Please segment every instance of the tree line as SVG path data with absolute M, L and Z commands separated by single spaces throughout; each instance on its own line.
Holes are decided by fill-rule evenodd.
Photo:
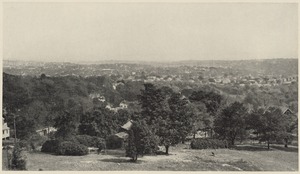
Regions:
M 84 78 L 80 77 L 48 77 L 44 75 L 37 77 L 23 77 L 4 74 L 3 83 L 3 107 L 8 111 L 3 115 L 9 126 L 13 129 L 13 115 L 16 114 L 17 135 L 18 139 L 30 139 L 38 127 L 53 126 L 57 128 L 55 138 L 65 140 L 77 134 L 94 136 L 106 138 L 120 131 L 120 126 L 129 120 L 133 120 L 133 125 L 129 132 L 127 154 L 135 161 L 139 155 L 156 152 L 158 145 L 164 146 L 168 155 L 169 147 L 185 141 L 188 135 L 195 135 L 200 130 L 208 133 L 212 137 L 219 139 L 226 140 L 233 146 L 237 140 L 243 141 L 248 138 L 251 134 L 255 134 L 257 139 L 270 143 L 276 140 L 284 140 L 286 146 L 297 128 L 297 115 L 284 115 L 279 107 L 266 107 L 265 103 L 269 98 L 255 95 L 248 95 L 242 100 L 237 101 L 212 87 L 205 87 L 186 90 L 175 90 L 171 86 L 148 84 L 132 84 L 126 81 L 115 90 L 113 90 L 111 78 L 104 76 Z M 125 98 L 135 103 L 127 109 L 122 109 L 115 112 L 105 107 L 108 102 L 117 104 Z M 102 102 L 96 99 L 89 99 L 89 93 L 99 92 L 107 98 L 106 102 Z M 249 92 L 256 93 L 250 87 Z

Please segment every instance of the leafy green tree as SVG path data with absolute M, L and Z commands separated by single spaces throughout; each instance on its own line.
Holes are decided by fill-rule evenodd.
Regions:
M 147 83 L 143 86 L 145 86 L 145 90 L 141 90 L 141 95 L 139 95 L 139 102 L 141 106 L 141 114 L 146 121 L 148 125 L 153 125 L 154 127 L 156 122 L 157 124 L 157 119 L 160 117 L 167 115 L 166 108 L 166 104 L 167 104 L 164 97 L 161 93 L 161 90 L 157 89 L 153 84 Z
M 188 100 L 183 98 L 182 98 L 180 94 L 176 93 L 169 87 L 157 88 L 151 84 L 145 84 L 145 90 L 142 90 L 140 98 L 140 102 L 142 109 L 141 113 L 142 117 L 151 128 L 154 135 L 159 136 L 159 144 L 166 147 L 166 155 L 169 151 L 169 147 L 178 143 L 186 138 L 187 134 L 192 131 L 193 118 L 194 114 L 188 106 Z
M 130 118 L 130 114 L 127 109 L 121 109 L 119 110 L 115 113 L 116 123 L 118 126 L 121 126 L 125 124 Z
M 244 133 L 246 128 L 246 123 L 247 109 L 242 105 L 244 104 L 237 102 L 235 102 L 223 109 L 221 113 L 216 118 L 214 124 L 214 129 L 217 134 L 223 139 L 226 139 L 230 141 L 232 146 L 233 144 L 234 146 L 236 138 L 240 135 L 241 137 L 241 133 Z
M 191 102 L 198 101 L 200 101 L 204 103 L 207 109 L 207 112 L 213 115 L 215 115 L 217 112 L 219 107 L 220 107 L 222 99 L 222 96 L 212 91 L 209 91 L 209 92 L 198 90 L 200 91 L 194 91 L 189 98 Z
M 27 168 L 26 169 L 27 161 L 27 157 L 23 150 L 17 145 L 18 146 L 15 146 L 12 154 L 11 167 L 12 170 L 26 170 Z
M 19 139 L 25 140 L 30 138 L 31 136 L 32 135 L 36 133 L 35 131 L 36 129 L 36 124 L 34 119 L 29 117 L 30 116 L 24 115 L 19 114 L 15 116 L 16 128 L 16 132 L 18 140 Z M 13 124 L 11 128 L 14 128 Z
M 55 137 L 58 139 L 67 140 L 71 139 L 76 133 L 76 124 L 75 117 L 72 115 L 67 111 L 65 111 L 65 113 L 59 116 L 54 119 L 54 127 L 58 128 L 57 129 L 56 134 L 55 132 Z
M 132 126 L 130 130 L 129 131 L 128 144 L 126 148 L 126 156 L 131 157 L 133 161 L 137 161 L 138 156 L 142 156 L 145 154 L 154 153 L 157 147 L 157 139 L 152 135 L 150 130 L 148 126 L 144 120 L 141 121 L 134 121 Z
M 270 144 L 271 142 L 279 139 L 283 139 L 285 141 L 285 145 L 286 147 L 292 131 L 295 127 L 292 121 L 287 117 L 283 115 L 281 110 L 278 108 L 274 107 L 270 107 L 266 110 L 262 109 L 261 108 L 254 111 L 251 114 L 247 120 L 249 127 L 253 129 L 258 133 L 260 140 L 268 142 L 267 143 L 268 150 L 270 148 Z
M 129 130 L 128 133 L 129 135 L 128 140 L 128 144 L 126 150 L 126 156 L 131 158 L 131 160 L 135 162 L 136 160 L 137 162 L 138 154 L 138 150 L 137 146 L 138 146 L 137 142 L 137 138 L 135 138 L 135 134 L 134 134 L 133 130 Z
M 213 131 L 213 126 L 214 120 L 222 105 L 223 98 L 220 94 L 216 93 L 211 90 L 210 91 L 198 90 L 199 91 L 194 91 L 189 98 L 190 101 L 195 105 L 196 105 L 200 113 L 199 113 L 197 118 L 195 120 L 199 121 L 194 123 L 199 127 L 195 130 L 195 128 L 194 127 L 194 131 L 196 131 L 200 129 L 206 132 L 209 131 L 212 137 Z
M 106 139 L 109 135 L 117 133 L 118 127 L 115 115 L 113 112 L 105 108 L 96 108 L 93 112 L 93 116 L 95 119 L 95 123 L 97 124 L 97 128 L 99 131 L 98 135 L 96 135 Z
M 80 123 L 78 127 L 78 132 L 79 134 L 83 134 L 93 136 L 97 136 L 101 133 L 100 132 L 98 128 L 98 126 L 96 122 L 95 118 L 91 112 L 88 112 L 82 115 Z
M 195 112 L 191 106 L 186 98 L 181 97 L 181 95 L 177 93 L 173 93 L 170 97 L 168 101 L 170 110 L 169 116 L 170 118 L 170 126 L 176 129 L 182 142 L 184 142 L 188 134 L 192 132 L 193 124 L 193 120 L 195 120 Z

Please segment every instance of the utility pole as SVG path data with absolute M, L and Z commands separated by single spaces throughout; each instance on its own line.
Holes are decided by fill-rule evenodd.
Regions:
M 14 138 L 14 145 L 16 146 L 17 135 L 16 130 L 16 124 L 15 117 L 16 119 L 16 114 L 13 114 L 14 118 L 14 135 L 15 133 Z M 18 112 L 21 110 L 19 109 L 16 111 Z
M 16 147 L 16 137 L 17 139 L 16 134 L 16 125 L 15 118 L 15 114 L 13 114 L 14 116 L 14 144 Z

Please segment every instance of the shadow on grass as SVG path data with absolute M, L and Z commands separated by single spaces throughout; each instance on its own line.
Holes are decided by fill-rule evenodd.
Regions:
M 252 151 L 270 151 L 273 149 L 268 150 L 267 147 L 262 146 L 246 145 L 240 145 L 238 146 L 232 147 L 231 149 L 237 150 Z
M 107 150 L 104 152 L 100 154 L 105 155 L 109 155 L 117 157 L 124 157 L 125 155 L 125 151 L 123 150 Z
M 261 145 L 238 145 L 240 146 L 236 146 L 231 149 L 237 150 L 254 151 L 272 151 L 276 149 L 277 150 L 279 150 L 289 152 L 298 152 L 298 148 L 292 147 L 284 148 L 286 147 L 280 146 L 270 145 L 270 149 L 269 150 L 265 144 L 265 146 Z
M 290 152 L 297 152 L 298 154 L 298 148 L 292 147 L 284 148 L 286 147 L 276 146 L 271 146 L 271 148 L 283 151 Z
M 154 154 L 157 155 L 165 155 L 166 156 L 171 154 L 165 154 L 167 153 L 162 151 L 158 151 Z
M 120 163 L 127 163 L 138 164 L 142 163 L 142 161 L 138 159 L 136 162 L 131 161 L 133 160 L 127 159 L 116 158 L 113 158 L 109 159 L 102 159 L 97 161 L 107 162 Z

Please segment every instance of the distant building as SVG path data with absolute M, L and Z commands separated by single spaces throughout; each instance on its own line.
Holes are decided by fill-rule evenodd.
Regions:
M 294 113 L 287 107 L 283 106 L 282 106 L 280 107 L 279 107 L 282 113 L 282 114 L 286 115 L 290 115 Z
M 119 104 L 120 108 L 125 109 L 128 107 L 128 106 L 125 101 L 123 101 Z
M 122 126 L 121 127 L 121 132 L 114 134 L 116 137 L 122 140 L 123 140 L 122 147 L 123 148 L 125 148 L 125 145 L 129 136 L 128 132 L 131 128 L 133 124 L 133 122 L 134 121 L 130 120 Z
M 8 124 L 4 122 L 4 118 L 2 118 L 2 140 L 9 139 L 10 135 L 10 128 L 6 125 Z
M 106 101 L 104 96 L 100 96 L 98 99 L 99 101 L 104 102 Z
M 129 131 L 130 130 L 133 124 L 133 121 L 131 120 L 130 119 L 127 123 L 120 127 L 124 130 L 127 131 Z
M 57 129 L 53 127 L 49 127 L 47 128 L 43 128 L 35 131 L 40 135 L 43 136 L 47 136 L 52 132 L 56 132 L 57 130 Z

